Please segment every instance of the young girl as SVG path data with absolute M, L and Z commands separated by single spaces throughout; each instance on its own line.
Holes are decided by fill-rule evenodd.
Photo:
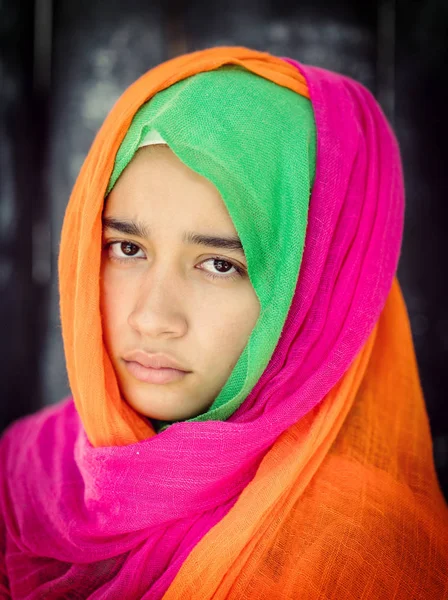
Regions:
M 122 95 L 98 133 L 73 190 L 63 225 L 59 265 L 62 330 L 72 397 L 12 424 L 0 442 L 0 588 L 4 598 L 171 599 L 334 599 L 349 598 L 440 599 L 448 596 L 448 512 L 434 469 L 430 431 L 418 375 L 408 317 L 396 276 L 402 236 L 404 204 L 401 164 L 396 140 L 372 95 L 359 84 L 343 76 L 245 48 L 214 48 L 175 58 L 149 71 Z

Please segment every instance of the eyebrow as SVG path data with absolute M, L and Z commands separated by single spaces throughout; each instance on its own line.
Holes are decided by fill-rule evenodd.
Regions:
M 209 247 L 221 248 L 231 250 L 236 250 L 244 253 L 243 246 L 241 241 L 238 236 L 222 236 L 208 235 L 192 232 L 185 232 L 183 236 L 183 242 L 187 244 L 201 245 Z M 123 220 L 107 217 L 102 217 L 103 229 L 112 229 L 121 233 L 137 237 L 150 239 L 150 231 L 146 224 L 132 220 Z

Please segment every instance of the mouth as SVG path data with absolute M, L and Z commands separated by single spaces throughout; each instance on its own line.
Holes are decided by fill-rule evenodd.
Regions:
M 124 363 L 129 373 L 138 380 L 146 383 L 159 384 L 163 384 L 170 383 L 182 380 L 187 374 L 192 372 L 185 369 L 175 360 L 171 357 L 167 355 L 159 353 L 148 353 L 142 350 L 136 350 L 126 354 L 123 358 Z
M 135 361 L 128 361 L 124 360 L 124 363 L 129 373 L 138 380 L 142 382 L 156 384 L 166 384 L 182 380 L 188 373 L 178 369 L 167 367 L 156 368 L 146 367 Z

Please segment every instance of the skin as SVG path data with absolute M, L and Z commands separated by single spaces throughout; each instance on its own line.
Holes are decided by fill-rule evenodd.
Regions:
M 101 307 L 104 341 L 116 373 L 121 392 L 125 400 L 140 414 L 153 419 L 173 421 L 191 418 L 207 410 L 225 383 L 245 346 L 259 316 L 260 305 L 247 273 L 247 263 L 242 249 L 207 246 L 195 240 L 185 243 L 184 238 L 189 233 L 225 238 L 237 238 L 237 233 L 218 190 L 210 181 L 191 170 L 166 146 L 158 145 L 140 148 L 108 196 L 103 213 L 103 243 L 101 277 Z M 143 350 L 149 354 L 162 353 L 174 359 L 186 372 L 179 380 L 161 384 L 140 381 L 130 371 L 124 357 L 132 350 Z M 124 233 L 111 226 L 111 219 L 123 222 L 137 221 L 147 227 L 145 232 Z

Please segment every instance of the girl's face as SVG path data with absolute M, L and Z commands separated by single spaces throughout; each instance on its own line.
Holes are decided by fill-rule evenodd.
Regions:
M 259 316 L 259 302 L 247 274 L 247 263 L 236 231 L 219 192 L 211 182 L 191 170 L 166 146 L 141 147 L 124 171 L 107 199 L 103 214 L 103 241 L 101 287 L 101 307 L 104 338 L 124 398 L 140 414 L 159 420 L 184 420 L 198 415 L 209 407 L 225 383 L 245 346 Z

